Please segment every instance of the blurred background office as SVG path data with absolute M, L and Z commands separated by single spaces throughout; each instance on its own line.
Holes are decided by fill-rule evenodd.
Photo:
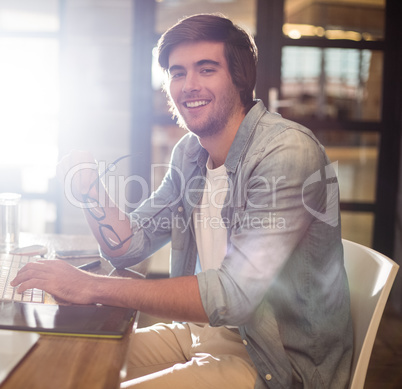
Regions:
M 323 143 L 332 161 L 338 161 L 343 237 L 375 248 L 402 263 L 402 184 L 401 175 L 402 85 L 401 0 L 51 0 L 0 0 L 0 191 L 16 191 L 22 193 L 22 230 L 36 233 L 89 233 L 81 211 L 67 202 L 55 177 L 55 166 L 59 158 L 72 149 L 90 150 L 104 167 L 120 156 L 132 155 L 117 165 L 105 178 L 113 197 L 123 199 L 128 210 L 133 208 L 158 185 L 166 169 L 172 147 L 184 133 L 171 119 L 161 87 L 162 77 L 156 63 L 155 46 L 160 35 L 183 16 L 204 12 L 222 12 L 255 36 L 260 56 L 256 94 L 270 109 L 309 127 Z M 166 271 L 168 254 L 165 249 L 155 261 L 156 271 Z M 400 280 L 395 287 L 395 305 L 402 311 L 402 288 Z

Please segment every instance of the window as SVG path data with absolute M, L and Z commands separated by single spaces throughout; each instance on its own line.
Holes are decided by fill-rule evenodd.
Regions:
M 0 127 L 4 139 L 0 144 L 0 191 L 17 191 L 23 194 L 23 208 L 27 199 L 31 204 L 23 210 L 23 226 L 31 231 L 44 231 L 48 221 L 54 221 L 55 215 L 54 205 L 49 213 L 49 205 L 44 200 L 49 192 L 49 181 L 54 175 L 58 156 L 57 141 L 59 121 L 59 7 L 57 0 L 1 0 L 0 5 Z

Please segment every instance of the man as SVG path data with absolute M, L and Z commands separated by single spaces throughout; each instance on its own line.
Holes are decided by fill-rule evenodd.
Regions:
M 97 303 L 137 308 L 141 311 L 183 323 L 161 324 L 138 331 L 132 337 L 127 364 L 127 380 L 121 387 L 162 388 L 345 388 L 348 384 L 352 351 L 352 333 L 347 280 L 343 264 L 336 177 L 322 147 L 312 133 L 304 127 L 267 112 L 261 101 L 252 100 L 256 74 L 256 49 L 251 38 L 228 19 L 214 15 L 196 15 L 183 20 L 166 32 L 159 41 L 159 61 L 167 76 L 166 89 L 174 112 L 189 133 L 180 140 L 173 151 L 170 168 L 158 190 L 131 214 L 126 215 L 107 199 L 102 202 L 95 170 L 83 169 L 74 176 L 73 189 L 75 196 L 87 204 L 86 216 L 104 256 L 119 268 L 130 266 L 146 258 L 171 240 L 171 278 L 164 280 L 137 280 L 94 276 L 78 270 L 59 260 L 26 265 L 13 282 L 21 291 L 32 287 L 41 288 L 61 299 L 80 304 Z M 73 153 L 62 161 L 60 169 L 65 171 L 81 162 L 94 162 L 87 154 Z

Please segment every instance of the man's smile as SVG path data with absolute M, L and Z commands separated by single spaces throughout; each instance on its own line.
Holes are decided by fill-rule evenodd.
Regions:
M 202 106 L 204 106 L 210 103 L 210 100 L 199 100 L 195 101 L 188 101 L 183 103 L 183 105 L 187 108 L 196 108 Z

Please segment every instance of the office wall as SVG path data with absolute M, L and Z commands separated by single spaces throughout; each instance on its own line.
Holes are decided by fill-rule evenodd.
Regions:
M 131 80 L 132 12 L 132 0 L 65 0 L 62 12 L 61 75 L 61 128 L 59 136 L 60 157 L 74 149 L 91 151 L 98 161 L 108 163 L 122 155 L 129 154 L 131 102 L 130 88 Z M 70 205 L 60 193 L 60 233 L 89 233 L 82 211 Z M 119 173 L 125 170 L 127 163 L 122 162 L 118 167 Z

